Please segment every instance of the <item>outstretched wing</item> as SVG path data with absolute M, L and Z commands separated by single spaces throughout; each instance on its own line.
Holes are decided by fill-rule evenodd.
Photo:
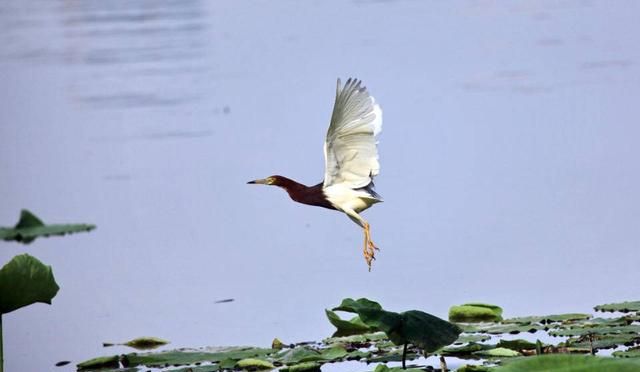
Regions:
M 348 79 L 343 88 L 338 78 L 336 97 L 334 108 L 324 147 L 325 159 L 325 169 L 324 188 L 340 182 L 353 189 L 366 187 L 379 172 L 379 167 L 376 136 L 380 133 L 382 125 L 382 110 L 358 79 Z

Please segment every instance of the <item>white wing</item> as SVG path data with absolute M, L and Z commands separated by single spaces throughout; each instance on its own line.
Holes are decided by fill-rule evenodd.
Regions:
M 325 159 L 325 169 L 324 188 L 341 183 L 353 189 L 366 187 L 379 172 L 379 167 L 376 136 L 380 133 L 382 124 L 382 111 L 358 79 L 348 79 L 343 89 L 338 78 L 336 97 L 334 108 L 324 147 Z

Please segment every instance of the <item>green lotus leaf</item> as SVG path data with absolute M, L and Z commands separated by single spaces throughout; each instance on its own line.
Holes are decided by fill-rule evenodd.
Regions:
M 495 366 L 475 365 L 470 365 L 468 364 L 456 369 L 456 372 L 490 372 L 494 371 L 497 367 Z
M 496 369 L 496 372 L 546 372 L 550 371 L 557 372 L 601 372 L 606 371 L 627 372 L 638 371 L 640 368 L 640 360 L 636 361 L 632 359 L 619 359 L 603 357 L 572 355 L 560 354 L 554 355 L 546 355 L 529 357 L 514 361 Z
M 367 343 L 373 341 L 378 341 L 388 339 L 385 333 L 379 330 L 378 332 L 347 336 L 332 337 L 322 340 L 326 344 L 340 343 L 343 344 L 360 344 Z
M 453 344 L 455 345 L 459 344 L 463 344 L 473 342 L 480 342 L 487 341 L 491 339 L 491 336 L 486 334 L 462 334 L 456 340 Z
M 630 348 L 624 351 L 616 351 L 611 354 L 615 357 L 630 358 L 640 358 L 640 346 Z
M 456 370 L 456 372 L 489 372 L 494 371 L 496 367 L 493 367 L 481 365 L 464 365 Z
M 628 302 L 614 303 L 608 304 L 598 305 L 593 308 L 597 311 L 610 312 L 640 312 L 640 301 L 630 301 Z
M 522 339 L 517 339 L 513 340 L 500 340 L 496 346 L 500 348 L 505 348 L 518 351 L 536 349 L 536 343 L 532 342 Z
M 295 348 L 280 352 L 274 356 L 275 359 L 284 364 L 291 365 L 304 362 L 317 361 L 334 361 L 345 357 L 348 353 L 346 349 L 341 345 L 336 345 L 323 349 L 315 349 L 308 346 L 299 346 Z
M 621 345 L 632 345 L 640 340 L 640 334 L 595 334 L 593 335 L 587 335 L 580 337 L 567 339 L 564 343 L 567 347 L 589 349 L 593 348 L 595 350 L 615 348 Z
M 156 353 L 149 353 L 139 354 L 135 353 L 127 354 L 122 356 L 122 362 L 125 367 L 144 365 L 148 367 L 161 367 L 167 365 L 187 365 L 202 362 L 221 362 L 227 360 L 233 361 L 232 368 L 239 360 L 263 356 L 273 353 L 276 350 L 270 349 L 235 347 L 213 352 L 205 351 L 187 351 L 175 350 Z
M 459 356 L 469 355 L 476 352 L 481 351 L 492 349 L 496 347 L 496 345 L 475 343 L 476 342 L 471 342 L 462 346 L 451 345 L 441 349 L 437 353 L 444 356 Z
M 502 320 L 502 309 L 498 306 L 489 304 L 477 303 L 470 303 L 456 306 L 452 306 L 449 311 L 449 321 L 454 322 L 464 322 L 468 323 L 483 322 L 498 322 Z
M 238 361 L 236 365 L 239 369 L 259 370 L 271 370 L 277 368 L 273 364 L 266 360 L 254 358 L 247 358 Z
M 156 337 L 140 337 L 135 339 L 134 339 L 124 343 L 103 343 L 104 348 L 105 347 L 117 345 L 122 345 L 131 347 L 140 350 L 148 350 L 157 348 L 161 346 L 169 343 L 170 342 Z
M 548 332 L 550 336 L 581 336 L 591 334 L 596 334 L 600 335 L 609 334 L 636 334 L 640 333 L 640 325 L 626 325 L 628 326 L 599 327 L 573 328 L 559 329 L 555 329 Z
M 59 287 L 55 281 L 51 267 L 45 265 L 37 259 L 27 254 L 22 254 L 15 257 L 0 270 L 0 314 L 5 314 L 20 308 L 26 306 L 39 302 L 49 304 L 56 295 L 59 289 Z
M 336 337 L 354 335 L 365 333 L 368 333 L 372 331 L 371 327 L 367 326 L 360 318 L 359 316 L 355 316 L 350 320 L 344 320 L 339 317 L 336 313 L 330 310 L 325 309 L 325 313 L 331 324 L 337 328 L 336 332 L 334 333 L 332 337 Z
M 87 232 L 95 229 L 95 225 L 85 224 L 60 224 L 46 225 L 37 217 L 28 210 L 22 210 L 18 223 L 13 227 L 0 227 L 0 239 L 7 241 L 15 241 L 27 244 L 39 237 L 47 237 L 53 235 L 62 235 L 80 232 Z
M 424 370 L 423 369 L 415 368 L 410 368 L 404 369 L 401 367 L 389 367 L 384 364 L 379 364 L 374 370 L 373 372 L 424 372 Z
M 305 362 L 301 363 L 286 367 L 280 369 L 280 372 L 320 372 L 321 370 L 321 364 L 320 364 L 316 362 Z
M 494 335 L 503 334 L 515 334 L 527 332 L 532 333 L 548 328 L 544 325 L 532 324 L 518 324 L 514 323 L 510 324 L 494 323 L 479 323 L 470 325 L 458 324 L 465 332 L 470 333 L 480 332 Z
M 217 372 L 222 368 L 217 364 L 211 364 L 207 365 L 200 365 L 196 366 L 184 367 L 173 369 L 163 370 L 163 372 Z M 136 368 L 132 368 L 131 371 L 134 372 L 141 372 Z M 103 371 L 106 372 L 111 372 L 109 371 Z M 116 371 L 120 372 L 120 370 Z
M 500 347 L 495 348 L 473 352 L 473 355 L 487 357 L 499 357 L 497 358 L 506 357 L 517 357 L 523 355 L 517 351 L 511 349 Z
M 523 324 L 528 324 L 537 323 L 546 324 L 558 322 L 563 322 L 585 320 L 592 318 L 592 316 L 588 314 L 574 313 L 569 313 L 565 314 L 558 314 L 542 316 L 533 316 L 512 318 L 501 321 L 506 324 L 512 323 Z
M 81 363 L 77 364 L 77 369 L 81 371 L 84 370 L 102 369 L 109 368 L 118 368 L 119 366 L 120 357 L 117 354 L 112 356 L 107 356 L 99 357 L 88 360 Z
M 342 311 L 354 313 L 358 313 L 363 310 L 383 310 L 380 304 L 374 301 L 369 300 L 365 298 L 361 298 L 357 300 L 354 300 L 350 298 L 345 298 L 339 306 L 332 309 L 334 311 Z

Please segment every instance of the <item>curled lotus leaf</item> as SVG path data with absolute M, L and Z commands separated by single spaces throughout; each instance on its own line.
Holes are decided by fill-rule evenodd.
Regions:
M 0 315 L 8 313 L 20 308 L 26 306 L 39 302 L 49 304 L 56 295 L 59 289 L 59 287 L 55 281 L 51 267 L 45 265 L 36 258 L 27 254 L 22 254 L 11 258 L 13 259 L 0 269 Z
M 329 322 L 337 328 L 336 332 L 334 333 L 332 337 L 348 336 L 355 335 L 372 332 L 372 328 L 370 327 L 361 320 L 359 316 L 356 316 L 349 320 L 344 320 L 339 317 L 336 313 L 330 310 L 326 309 L 325 312 Z

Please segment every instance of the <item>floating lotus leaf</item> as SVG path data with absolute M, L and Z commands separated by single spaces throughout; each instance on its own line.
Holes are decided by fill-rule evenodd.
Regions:
M 614 303 L 608 304 L 598 305 L 593 308 L 597 311 L 610 312 L 640 312 L 640 301 L 631 301 L 629 302 Z
M 154 353 L 139 354 L 135 353 L 127 354 L 122 356 L 122 364 L 126 367 L 143 365 L 149 367 L 161 367 L 167 365 L 187 365 L 202 362 L 221 362 L 225 360 L 232 360 L 234 366 L 239 360 L 263 356 L 273 353 L 275 350 L 271 349 L 251 348 L 240 347 L 238 348 L 228 348 L 217 352 L 199 351 L 183 351 L 177 350 Z
M 175 369 L 163 370 L 163 372 L 217 372 L 222 368 L 217 364 L 212 364 L 208 365 L 202 365 L 186 367 L 183 367 Z M 132 368 L 131 371 L 136 372 L 134 371 L 141 372 L 136 368 Z M 107 371 L 102 371 L 105 372 Z
M 337 329 L 333 336 L 334 337 L 347 336 L 351 335 L 355 335 L 372 332 L 371 327 L 367 326 L 360 318 L 359 316 L 355 316 L 350 320 L 344 320 L 339 317 L 336 313 L 330 310 L 326 309 L 325 312 L 327 317 L 332 325 L 334 325 Z
M 492 349 L 496 347 L 496 345 L 475 343 L 476 342 L 473 342 L 460 346 L 451 345 L 441 349 L 437 353 L 444 356 L 456 356 L 460 357 L 462 356 L 469 355 L 475 352 Z
M 140 350 L 148 350 L 157 348 L 161 346 L 169 343 L 170 342 L 156 337 L 141 337 L 129 341 L 124 343 L 103 343 L 104 348 L 105 347 L 117 345 L 122 345 L 131 347 Z
M 602 357 L 560 354 L 556 355 L 546 355 L 523 358 L 509 363 L 502 367 L 496 369 L 496 372 L 547 372 L 551 371 L 556 372 L 601 372 L 605 371 L 626 372 L 637 372 L 640 368 L 640 360 L 636 361 L 629 359 L 626 360 Z
M 505 348 L 518 351 L 536 349 L 536 343 L 532 342 L 522 339 L 517 339 L 513 340 L 500 340 L 496 346 L 500 348 Z
M 502 309 L 498 306 L 489 304 L 477 303 L 470 303 L 456 306 L 452 306 L 449 311 L 449 321 L 454 322 L 465 322 L 469 323 L 480 322 L 498 322 L 502 320 Z
M 18 223 L 13 228 L 5 227 L 0 227 L 0 239 L 8 241 L 15 241 L 27 244 L 39 237 L 47 237 L 53 235 L 62 235 L 79 232 L 86 232 L 95 229 L 95 225 L 85 224 L 62 224 L 46 225 L 37 217 L 28 210 L 22 210 Z
M 523 355 L 517 351 L 506 348 L 500 347 L 495 348 L 473 352 L 473 355 L 478 356 L 498 358 L 505 357 L 517 357 Z
M 567 339 L 564 343 L 567 347 L 591 349 L 592 347 L 594 350 L 615 348 L 621 345 L 634 345 L 640 338 L 640 334 L 596 334 L 594 335 L 587 335 L 580 337 Z
M 480 342 L 487 341 L 491 339 L 491 336 L 486 334 L 463 334 L 458 337 L 458 339 L 453 343 L 454 345 L 459 344 L 463 344 L 471 342 Z
M 616 351 L 611 354 L 615 357 L 630 358 L 640 358 L 640 346 L 636 347 L 630 348 L 624 351 Z
M 380 362 L 384 363 L 389 362 L 398 362 L 402 361 L 403 352 L 402 348 L 398 348 L 385 352 L 381 351 L 377 353 L 370 358 L 367 359 L 367 363 L 375 363 Z M 419 357 L 419 355 L 413 351 L 408 351 L 406 357 L 407 360 L 411 360 Z
M 301 363 L 286 367 L 280 369 L 279 371 L 282 372 L 320 372 L 321 370 L 321 366 L 319 363 L 315 362 L 303 362 L 305 363 Z
M 350 352 L 349 352 L 344 359 L 349 360 L 358 360 L 365 359 L 369 358 L 372 354 L 372 352 L 370 351 L 355 350 Z
M 571 326 L 591 327 L 612 326 L 622 326 L 631 324 L 634 320 L 633 317 L 625 316 L 626 317 L 612 318 L 595 318 L 583 321 Z
M 0 270 L 0 315 L 5 314 L 20 308 L 26 306 L 39 302 L 49 304 L 58 292 L 59 287 L 55 281 L 51 267 L 45 265 L 37 259 L 27 254 L 23 254 L 16 256 Z
M 554 336 L 581 336 L 589 334 L 596 334 L 600 335 L 609 334 L 622 334 L 626 333 L 631 334 L 636 334 L 640 333 L 640 325 L 626 325 L 628 326 L 598 327 L 577 328 L 556 329 L 549 331 L 549 335 Z
M 424 372 L 424 370 L 423 369 L 415 368 L 410 368 L 404 369 L 400 367 L 389 367 L 384 364 L 377 365 L 373 372 Z
M 340 343 L 343 344 L 362 344 L 367 343 L 373 341 L 377 341 L 387 339 L 386 333 L 380 331 L 379 332 L 369 333 L 364 334 L 347 336 L 332 337 L 322 340 L 326 344 Z
M 246 359 L 242 359 L 237 362 L 236 367 L 241 369 L 258 370 L 271 370 L 277 368 L 273 364 L 266 360 L 254 358 L 248 358 Z
M 566 322 L 571 321 L 586 320 L 592 317 L 590 314 L 572 313 L 565 314 L 560 314 L 541 316 L 533 316 L 512 318 L 501 321 L 506 324 L 512 323 L 523 324 L 528 324 L 537 323 L 546 324 L 558 322 Z
M 275 355 L 274 358 L 284 364 L 291 365 L 304 362 L 317 361 L 334 361 L 345 357 L 348 353 L 344 347 L 340 345 L 334 345 L 328 348 L 319 350 L 306 346 L 299 346 L 293 349 L 283 351 Z
M 467 327 L 467 325 L 461 325 L 465 332 L 471 333 L 475 332 L 479 332 L 497 335 L 500 334 L 515 334 L 527 332 L 532 333 L 542 330 L 547 329 L 547 327 L 543 325 L 533 324 L 518 324 L 514 323 L 510 324 L 494 323 L 482 323 L 480 324 L 474 324 Z
M 77 364 L 77 370 L 88 370 L 110 368 L 118 368 L 119 366 L 120 357 L 117 354 L 112 356 L 107 356 L 99 357 L 88 360 L 81 363 Z
M 456 370 L 456 372 L 489 372 L 495 370 L 496 367 L 492 367 L 481 365 L 464 365 Z

